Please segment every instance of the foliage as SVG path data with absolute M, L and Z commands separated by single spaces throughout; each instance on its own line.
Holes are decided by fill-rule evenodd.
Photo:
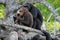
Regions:
M 52 5 L 55 9 L 60 7 L 60 0 L 45 0 L 48 2 Z
M 4 9 L 5 9 L 4 5 L 0 4 L 0 19 L 4 18 Z
M 26 0 L 19 0 L 19 3 L 21 3 L 25 1 Z
M 56 0 L 53 2 L 54 8 L 59 8 L 60 6 L 60 0 Z
M 49 31 L 54 30 L 54 22 L 52 21 L 50 22 L 48 22 L 46 29 Z M 56 22 L 56 26 L 55 27 L 57 31 L 60 27 L 60 23 L 58 22 Z
M 57 11 L 60 16 L 60 10 Z
M 45 0 L 48 2 L 52 5 L 55 9 L 60 8 L 60 0 Z M 60 11 L 59 10 L 57 11 L 60 16 Z
M 60 0 L 45 0 L 51 4 L 55 9 L 60 8 Z M 49 23 L 48 23 L 49 25 L 46 26 L 50 26 L 49 28 L 47 27 L 47 30 L 49 30 L 49 31 L 51 30 L 54 29 L 54 25 L 52 25 L 54 23 L 54 21 L 52 22 L 51 20 Z M 60 23 L 59 22 L 56 22 L 56 30 L 58 30 L 60 28 Z M 60 16 L 60 10 L 57 11 Z M 49 29 L 49 28 L 51 28 Z M 51 23 L 50 22 L 51 22 Z M 51 25 L 51 26 L 50 25 Z

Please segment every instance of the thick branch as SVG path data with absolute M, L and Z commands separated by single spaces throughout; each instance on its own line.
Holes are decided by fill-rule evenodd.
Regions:
M 27 30 L 31 32 L 37 32 L 35 33 L 43 34 L 41 31 L 31 28 L 24 26 L 19 25 L 15 24 L 9 24 L 5 22 L 0 21 L 0 25 L 9 26 L 10 27 L 19 28 Z

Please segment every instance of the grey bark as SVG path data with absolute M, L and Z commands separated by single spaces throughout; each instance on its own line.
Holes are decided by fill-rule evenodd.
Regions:
M 15 31 L 10 32 L 9 35 L 3 40 L 18 40 L 18 33 Z
M 15 40 L 16 39 L 17 40 L 18 37 L 20 38 L 20 40 L 27 40 L 27 39 L 30 39 L 36 35 L 39 34 L 40 35 L 40 38 L 41 40 L 46 40 L 46 37 L 45 36 L 41 36 L 44 35 L 40 30 L 36 30 L 37 29 L 30 28 L 25 26 L 17 25 L 17 24 L 8 24 L 6 22 L 3 21 L 0 21 L 0 25 L 2 25 L 7 28 L 5 28 L 12 31 L 12 33 L 11 32 L 9 32 L 9 35 L 7 34 L 7 36 L 5 36 L 6 34 L 2 36 L 6 37 L 5 40 L 8 40 L 9 39 L 9 40 L 12 40 L 12 39 Z M 19 32 L 15 32 L 10 29 L 10 26 L 14 30 L 15 27 L 16 29 L 20 29 L 20 31 Z M 21 29 L 25 29 L 25 30 L 28 30 L 30 32 L 26 34 L 26 33 L 22 32 L 22 30 Z M 0 39 L 2 35 L 0 34 Z M 19 34 L 17 35 L 17 33 Z M 5 32 L 5 33 L 7 33 Z M 19 32 L 21 32 L 19 33 Z M 33 35 L 33 34 L 35 34 Z M 9 28 L 8 27 L 9 27 Z M 7 31 L 8 32 L 8 31 Z M 16 34 L 15 33 L 16 33 Z M 19 36 L 20 35 L 20 36 Z
M 39 33 L 43 35 L 43 33 L 39 30 L 34 29 L 29 27 L 24 26 L 15 24 L 9 24 L 5 22 L 1 21 L 0 20 L 0 25 L 9 26 L 5 28 L 11 27 L 14 28 L 18 28 L 27 30 L 31 32 L 34 32 Z

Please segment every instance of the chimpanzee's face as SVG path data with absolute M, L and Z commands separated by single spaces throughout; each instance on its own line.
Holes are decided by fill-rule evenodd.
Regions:
M 17 15 L 18 13 L 21 17 L 22 16 L 27 12 L 28 12 L 28 9 L 24 7 L 22 7 L 17 11 Z
M 23 16 L 24 12 L 24 11 L 21 7 L 17 12 L 18 15 Z

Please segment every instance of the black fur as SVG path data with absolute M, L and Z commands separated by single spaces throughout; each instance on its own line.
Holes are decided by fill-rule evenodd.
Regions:
M 46 40 L 52 40 L 50 34 L 47 32 L 43 30 L 42 31 L 45 35 L 46 36 Z
M 33 23 L 33 28 L 35 27 L 37 29 L 36 27 L 40 28 L 43 22 L 43 18 L 41 12 L 35 7 L 31 4 L 30 3 L 27 3 L 23 5 L 25 7 L 28 8 L 29 11 L 32 13 L 33 16 L 34 23 Z M 39 22 L 41 23 L 39 24 Z M 38 25 L 40 25 L 39 27 Z M 39 19 L 37 20 L 37 19 Z M 39 21 L 38 21 L 39 20 Z
M 40 36 L 39 35 L 35 35 L 31 40 L 40 40 Z

